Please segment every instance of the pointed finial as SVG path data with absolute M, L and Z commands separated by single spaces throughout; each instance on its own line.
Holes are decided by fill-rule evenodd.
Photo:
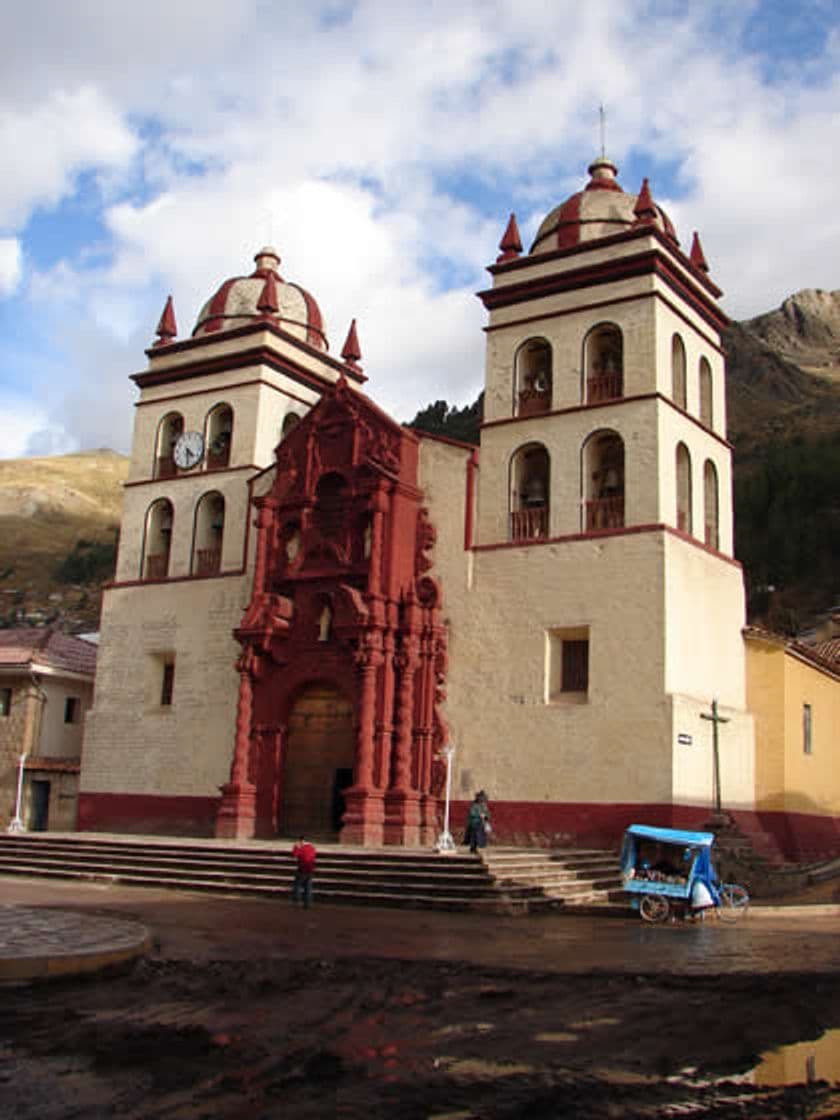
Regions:
M 174 311 L 173 300 L 171 294 L 168 297 L 157 327 L 155 332 L 158 338 L 154 345 L 156 347 L 167 345 L 177 336 L 177 329 Z
M 709 269 L 701 245 L 698 233 L 695 230 L 693 237 L 689 258 L 692 265 L 696 268 L 704 272 L 708 273 Z
M 361 358 L 361 352 L 357 334 L 356 323 L 355 317 L 351 322 L 345 342 L 341 352 L 341 357 L 348 366 L 355 369 L 359 368 L 358 363 Z
M 605 135 L 606 125 L 606 113 L 602 102 L 599 106 L 600 136 L 600 155 L 601 159 L 606 159 Z
M 502 239 L 499 244 L 499 249 L 503 250 L 497 258 L 497 263 L 504 262 L 518 257 L 522 251 L 522 244 L 514 212 L 511 214 Z
M 279 305 L 276 284 L 275 274 L 269 270 L 265 277 L 261 294 L 256 308 L 262 313 L 263 318 L 269 318 L 276 315 L 279 310 Z
M 634 208 L 634 213 L 639 224 L 653 222 L 657 215 L 657 213 L 650 190 L 648 179 L 644 178 L 643 183 Z

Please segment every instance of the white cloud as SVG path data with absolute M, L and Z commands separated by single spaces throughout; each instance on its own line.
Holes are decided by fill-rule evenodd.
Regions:
M 581 183 L 598 143 L 597 104 L 607 104 L 607 148 L 621 165 L 651 168 L 654 193 L 670 209 L 685 247 L 696 227 L 730 311 L 740 317 L 775 305 L 797 286 L 837 287 L 834 265 L 840 225 L 833 196 L 840 160 L 829 142 L 840 122 L 840 83 L 832 77 L 840 36 L 832 34 L 799 75 L 790 65 L 776 81 L 738 45 L 757 3 L 686 5 L 657 0 L 638 6 L 521 0 L 452 0 L 445 5 L 360 0 L 345 7 L 219 0 L 54 4 L 33 0 L 13 14 L 4 33 L 8 63 L 0 77 L 0 140 L 20 158 L 19 172 L 0 183 L 0 217 L 10 235 L 34 212 L 73 191 L 79 172 L 94 169 L 109 191 L 98 203 L 106 252 L 97 259 L 59 249 L 26 288 L 34 318 L 66 349 L 67 374 L 52 397 L 50 421 L 79 441 L 118 444 L 130 420 L 128 374 L 141 365 L 165 296 L 173 291 L 181 338 L 189 334 L 200 305 L 225 277 L 249 271 L 258 245 L 274 240 L 283 258 L 282 273 L 313 291 L 325 315 L 333 352 L 340 350 L 350 318 L 357 317 L 371 395 L 402 418 L 439 396 L 461 405 L 476 395 L 483 377 L 482 310 L 476 298 L 510 210 L 517 211 L 524 232 Z M 0 242 L 0 292 L 21 283 L 12 237 Z M 467 178 L 485 193 L 468 198 L 460 187 Z M 655 169 L 672 172 L 669 186 L 658 186 Z M 639 189 L 627 169 L 625 189 Z
M 0 298 L 10 295 L 16 290 L 20 282 L 22 274 L 22 258 L 20 242 L 17 238 L 0 238 Z

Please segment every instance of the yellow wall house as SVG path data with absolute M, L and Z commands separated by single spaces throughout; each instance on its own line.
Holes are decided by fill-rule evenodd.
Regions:
M 84 717 L 92 702 L 97 647 L 86 640 L 43 629 L 0 630 L 0 828 L 7 828 L 20 808 L 19 823 L 29 831 L 70 830 L 76 828 L 78 791 Z M 17 803 L 21 758 L 24 766 L 21 804 Z
M 840 665 L 823 656 L 820 650 L 750 627 L 745 632 L 748 707 L 754 715 L 756 740 L 756 812 L 762 828 L 773 836 L 783 853 L 790 859 L 816 858 L 837 852 L 840 839 Z

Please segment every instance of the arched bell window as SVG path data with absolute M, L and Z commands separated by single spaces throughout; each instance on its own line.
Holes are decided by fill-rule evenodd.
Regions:
M 585 391 L 585 400 L 589 405 L 619 398 L 623 395 L 623 336 L 619 327 L 610 323 L 597 326 L 589 332 L 584 343 Z
M 191 572 L 196 576 L 207 576 L 216 574 L 221 570 L 222 550 L 225 521 L 225 501 L 223 495 L 216 490 L 203 495 L 196 504 Z
M 699 364 L 699 389 L 700 417 L 701 423 L 709 429 L 713 428 L 713 388 L 711 367 L 707 359 L 702 357 Z
M 512 458 L 510 466 L 510 540 L 523 541 L 548 537 L 549 530 L 550 458 L 545 446 L 532 442 L 520 448 Z
M 207 448 L 206 463 L 207 469 L 219 469 L 228 467 L 230 460 L 233 430 L 233 410 L 228 404 L 220 404 L 213 408 L 208 415 L 206 423 L 206 444 Z
M 675 333 L 672 338 L 672 399 L 679 408 L 686 410 L 687 404 L 686 357 L 684 344 L 680 335 Z
M 617 431 L 603 430 L 590 435 L 582 448 L 583 496 L 583 527 L 586 533 L 620 528 L 625 525 L 625 458 L 624 443 Z
M 544 413 L 550 410 L 552 395 L 552 352 L 550 344 L 543 338 L 535 338 L 527 341 L 520 346 L 517 352 L 515 362 L 515 413 L 522 417 Z
M 704 502 L 705 544 L 710 548 L 719 550 L 719 491 L 717 470 L 712 460 L 707 460 L 704 465 Z
M 692 523 L 692 494 L 691 461 L 690 454 L 685 444 L 679 443 L 676 449 L 677 519 L 677 528 L 687 534 L 691 534 L 693 530 Z
M 152 503 L 147 511 L 145 522 L 143 553 L 141 564 L 141 578 L 148 580 L 167 579 L 169 572 L 169 565 L 174 514 L 172 504 L 168 499 L 162 498 Z
M 174 458 L 174 449 L 178 439 L 184 431 L 184 423 L 183 416 L 175 411 L 164 416 L 159 423 L 155 446 L 155 460 L 153 474 L 154 478 L 168 478 L 175 477 L 177 470 Z

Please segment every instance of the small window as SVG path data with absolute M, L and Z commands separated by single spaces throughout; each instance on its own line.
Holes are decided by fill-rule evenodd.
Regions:
M 807 703 L 803 705 L 803 753 L 807 755 L 812 755 L 812 709 L 811 705 Z
M 64 716 L 64 720 L 65 724 L 73 724 L 77 723 L 79 718 L 80 702 L 79 697 L 68 697 L 65 699 Z
M 12 689 L 9 687 L 0 688 L 0 717 L 7 717 L 10 715 L 12 694 Z
M 549 703 L 581 702 L 586 700 L 589 681 L 589 635 L 587 626 L 569 629 L 553 630 L 548 632 L 547 699 Z
M 174 662 L 169 662 L 164 664 L 162 677 L 161 696 L 160 700 L 161 706 L 172 706 L 174 679 Z

